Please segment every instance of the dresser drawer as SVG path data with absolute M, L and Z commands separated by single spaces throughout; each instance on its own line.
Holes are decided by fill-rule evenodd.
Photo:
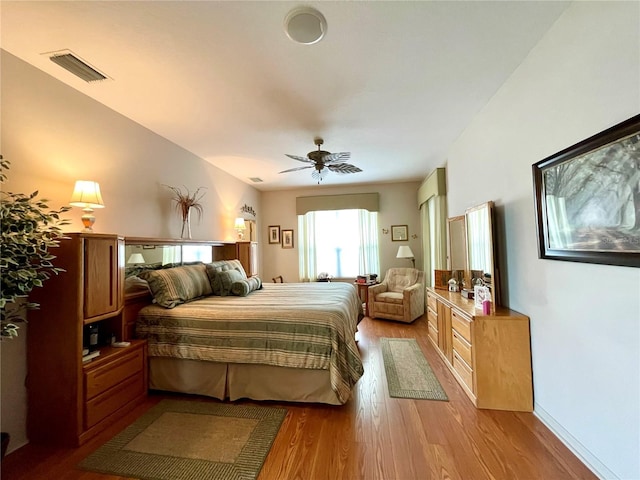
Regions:
M 126 379 L 125 381 L 117 384 L 117 385 L 85 403 L 85 430 L 90 428 L 120 408 L 144 394 L 146 389 L 142 372 L 139 373 Z
M 437 328 L 437 312 L 434 310 L 429 306 L 427 308 L 427 319 L 430 325 L 431 324 Z
M 138 348 L 122 355 L 110 362 L 106 363 L 95 369 L 90 369 L 85 372 L 85 400 L 89 400 L 121 382 L 132 375 L 141 373 L 143 368 L 144 362 L 143 349 Z
M 464 316 L 458 311 L 452 308 L 451 314 L 452 328 L 456 331 L 470 344 L 472 343 L 471 334 L 471 327 L 470 320 Z
M 428 335 L 434 343 L 436 345 L 438 345 L 438 330 L 435 326 L 430 323 L 428 325 Z
M 452 332 L 453 344 L 453 348 L 465 362 L 469 365 L 473 365 L 472 356 L 472 348 L 470 344 L 457 332 L 454 329 Z
M 458 352 L 454 351 L 453 354 L 453 367 L 467 387 L 471 392 L 475 393 L 473 386 L 473 371 L 469 366 L 461 357 Z
M 427 306 L 431 308 L 433 311 L 437 311 L 437 301 L 436 297 L 431 294 L 432 293 L 427 292 Z

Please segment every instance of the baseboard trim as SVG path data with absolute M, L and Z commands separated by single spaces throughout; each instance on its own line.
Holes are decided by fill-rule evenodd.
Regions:
M 547 412 L 535 402 L 533 414 L 562 441 L 564 445 L 568 448 L 597 476 L 602 480 L 621 480 L 612 472 L 594 455 L 561 425 Z

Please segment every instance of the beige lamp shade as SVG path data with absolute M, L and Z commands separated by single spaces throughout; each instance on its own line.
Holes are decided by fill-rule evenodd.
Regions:
M 78 180 L 75 184 L 74 190 L 70 201 L 70 205 L 84 208 L 88 207 L 93 208 L 104 208 L 104 204 L 102 198 L 99 185 L 97 182 L 92 181 Z
M 81 218 L 84 226 L 83 232 L 89 233 L 93 232 L 92 226 L 95 222 L 95 216 L 93 216 L 93 209 L 98 208 L 104 208 L 104 205 L 101 194 L 99 184 L 93 181 L 77 180 L 75 185 L 70 202 L 72 206 L 82 207 L 84 213 Z
M 246 228 L 245 222 L 244 218 L 239 217 L 235 219 L 235 221 L 234 228 L 237 230 L 238 234 L 238 239 L 242 240 L 244 236 L 244 231 Z
M 144 258 L 142 254 L 140 253 L 134 253 L 132 254 L 131 254 L 127 262 L 129 264 L 144 264 L 146 263 Z
M 401 246 L 400 246 L 397 253 L 396 258 L 407 258 L 412 260 L 412 264 L 415 269 L 415 260 L 414 255 L 411 249 L 408 245 L 403 245 Z

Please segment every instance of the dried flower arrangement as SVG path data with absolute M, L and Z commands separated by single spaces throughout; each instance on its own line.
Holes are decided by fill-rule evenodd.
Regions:
M 180 188 L 164 185 L 174 193 L 173 201 L 176 203 L 176 208 L 181 215 L 182 221 L 182 225 L 181 238 L 191 239 L 190 218 L 191 209 L 194 209 L 198 214 L 198 220 L 202 219 L 203 207 L 200 201 L 202 199 L 206 192 L 200 192 L 206 187 L 198 187 L 195 192 L 191 193 L 186 187 L 184 193 Z

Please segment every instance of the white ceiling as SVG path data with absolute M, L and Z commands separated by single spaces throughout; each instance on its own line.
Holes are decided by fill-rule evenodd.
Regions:
M 328 185 L 419 180 L 446 161 L 448 149 L 567 7 L 568 2 L 479 1 L 415 2 L 353 1 L 321 2 L 241 1 L 95 1 L 1 1 L 1 47 L 7 51 L 259 189 L 271 190 L 314 185 L 310 170 L 279 174 L 283 170 L 303 165 L 283 154 L 303 155 L 316 148 L 313 143 L 315 135 L 325 138 L 324 150 L 351 152 L 351 162 L 364 172 L 342 176 L 332 173 L 322 183 Z M 283 26 L 287 12 L 301 5 L 315 6 L 325 16 L 328 26 L 325 38 L 313 45 L 296 44 L 286 36 Z M 88 84 L 50 61 L 45 52 L 68 49 L 112 79 Z M 264 183 L 252 183 L 248 177 L 260 177 Z

